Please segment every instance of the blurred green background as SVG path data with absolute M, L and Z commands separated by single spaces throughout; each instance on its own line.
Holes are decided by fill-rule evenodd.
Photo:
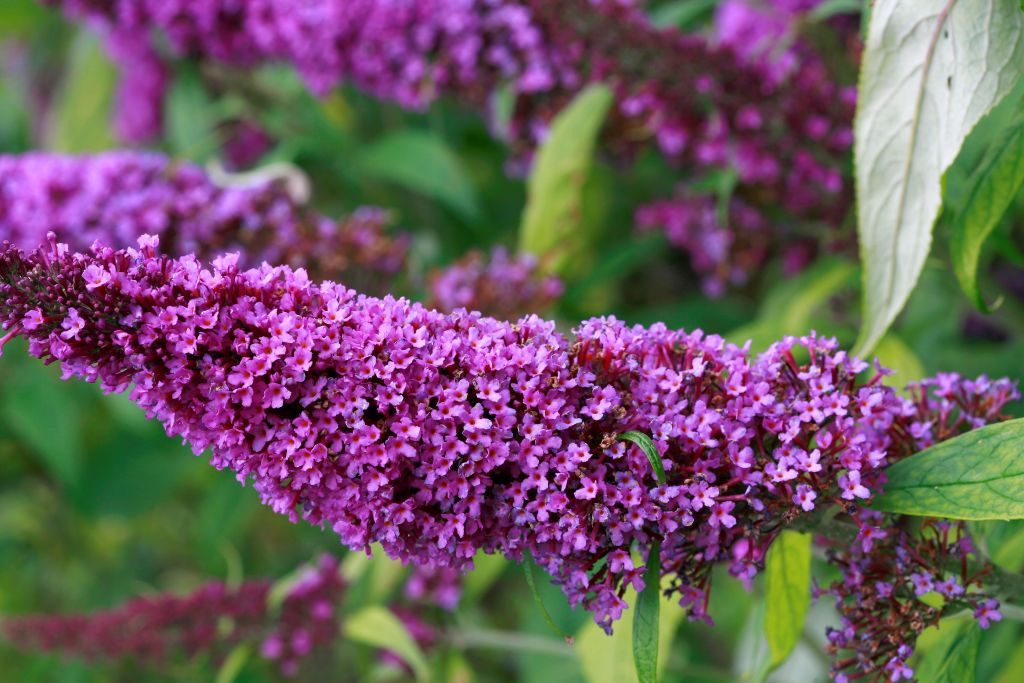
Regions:
M 256 495 L 169 438 L 124 397 L 103 397 L 96 387 L 59 381 L 59 371 L 30 360 L 18 340 L 0 357 L 0 614 L 81 611 L 109 607 L 131 596 L 172 590 L 186 592 L 211 579 L 278 578 L 322 552 L 344 555 L 333 534 L 290 523 L 259 505 Z M 400 227 L 414 234 L 412 271 L 395 290 L 420 297 L 426 272 L 475 249 L 517 245 L 526 183 L 506 173 L 508 154 L 477 115 L 443 101 L 422 114 L 405 112 L 345 88 L 316 101 L 288 69 L 267 68 L 241 74 L 210 74 L 194 64 L 179 63 L 167 109 L 168 131 L 157 147 L 176 157 L 203 163 L 220 155 L 224 127 L 241 119 L 259 122 L 278 142 L 262 160 L 294 163 L 312 178 L 315 205 L 332 216 L 367 203 L 395 209 Z M 567 331 L 582 316 L 611 313 L 631 322 L 702 328 L 762 347 L 775 338 L 816 329 L 852 342 L 857 326 L 858 271 L 849 254 L 823 259 L 795 279 L 784 278 L 774 263 L 745 287 L 716 300 L 703 297 L 683 258 L 656 235 L 637 236 L 631 227 L 635 205 L 670 194 L 680 175 L 651 152 L 624 167 L 599 157 L 584 190 L 583 267 L 574 270 L 553 314 Z M 627 628 L 610 640 L 598 635 L 586 615 L 569 609 L 559 590 L 542 580 L 541 593 L 561 630 L 579 635 L 573 650 L 552 633 L 530 595 L 520 568 L 495 561 L 468 579 L 465 598 L 454 615 L 435 609 L 428 614 L 442 637 L 427 653 L 438 681 L 629 681 L 633 675 Z M 37 148 L 69 152 L 99 151 L 119 145 L 108 123 L 116 75 L 97 38 L 28 0 L 0 2 L 0 153 L 15 153 Z M 1024 368 L 1024 278 L 1019 201 L 986 256 L 982 291 L 1003 293 L 1003 304 L 991 317 L 973 313 L 950 271 L 948 258 L 938 247 L 903 317 L 878 350 L 898 384 L 940 371 L 1020 377 Z M 723 572 L 711 601 L 716 627 L 680 622 L 663 657 L 665 680 L 691 683 L 745 680 L 765 659 L 759 587 L 749 594 Z M 20 653 L 0 643 L 0 681 L 215 681 L 218 665 L 203 658 L 158 671 L 129 663 L 83 663 Z M 979 681 L 1024 681 L 1024 657 L 1018 624 L 1006 620 L 985 634 Z M 347 570 L 355 579 L 345 610 L 389 601 L 401 592 L 401 570 L 388 561 L 348 559 Z M 824 626 L 832 618 L 828 605 L 817 605 L 795 656 L 769 680 L 797 683 L 825 679 Z M 314 680 L 407 680 L 403 670 L 382 664 L 367 645 L 342 642 Z M 988 528 L 990 548 L 1013 570 L 1024 566 L 1024 535 L 1019 527 L 992 523 Z M 687 15 L 680 2 L 653 3 L 663 20 L 697 25 L 711 16 L 713 1 Z M 983 123 L 949 179 L 968 173 L 990 142 Z M 273 681 L 278 674 L 256 658 L 244 667 L 237 681 Z M 668 627 L 678 614 L 666 609 Z

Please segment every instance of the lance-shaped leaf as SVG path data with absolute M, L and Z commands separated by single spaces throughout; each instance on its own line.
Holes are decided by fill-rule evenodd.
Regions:
M 657 482 L 662 485 L 666 484 L 666 476 L 662 460 L 652 440 L 648 435 L 641 432 L 631 431 L 619 435 L 618 440 L 631 442 L 639 446 L 646 456 L 655 474 Z
M 941 180 L 973 126 L 1014 87 L 1024 68 L 1024 16 L 1015 0 L 878 0 L 873 9 L 862 68 L 858 110 L 855 122 L 856 189 L 858 200 L 858 226 L 864 272 L 864 320 L 855 354 L 863 356 L 878 342 L 905 304 L 921 272 L 930 247 L 933 226 L 941 206 Z
M 347 618 L 344 624 L 344 634 L 348 639 L 393 652 L 399 656 L 412 670 L 417 683 L 426 683 L 429 679 L 429 666 L 421 649 L 403 623 L 391 612 L 382 606 L 370 606 Z
M 528 183 L 528 198 L 520 229 L 520 250 L 544 257 L 555 272 L 564 272 L 587 247 L 588 237 L 582 229 L 584 221 L 584 186 L 591 168 L 596 140 L 613 100 L 612 92 L 607 86 L 595 84 L 582 91 L 569 106 L 555 117 L 546 140 L 537 153 L 533 171 Z
M 811 601 L 811 535 L 789 531 L 783 531 L 770 547 L 765 559 L 766 573 L 765 585 L 766 595 L 765 630 L 771 654 L 771 668 L 777 667 L 786 660 L 800 640 Z
M 971 177 L 964 204 L 953 217 L 950 250 L 955 273 L 964 291 L 980 310 L 987 312 L 988 308 L 980 293 L 977 280 L 978 263 L 983 244 L 997 226 L 1024 183 L 1024 116 L 1018 116 L 993 145 Z
M 645 586 L 638 596 L 635 608 L 633 628 L 633 657 L 638 683 L 657 683 L 658 673 L 660 604 L 659 592 L 660 582 L 660 545 L 656 540 L 650 547 L 645 574 Z
M 872 507 L 881 511 L 910 515 L 972 520 L 997 520 L 1024 519 L 1024 418 L 981 428 L 941 443 L 893 465 L 886 470 L 888 481 L 882 493 L 873 500 Z

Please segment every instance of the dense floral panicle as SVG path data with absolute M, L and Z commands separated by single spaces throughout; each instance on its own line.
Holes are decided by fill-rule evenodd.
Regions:
M 70 13 L 103 25 L 117 44 L 140 43 L 140 59 L 127 59 L 127 64 L 150 62 L 155 29 L 163 34 L 177 53 L 245 66 L 269 61 L 294 64 L 314 92 L 323 93 L 345 81 L 408 107 L 421 107 L 445 93 L 488 108 L 500 85 L 509 85 L 517 103 L 507 132 L 530 147 L 545 136 L 550 119 L 590 80 L 611 82 L 620 97 L 608 139 L 614 149 L 632 149 L 639 142 L 652 142 L 669 157 L 689 164 L 736 167 L 742 183 L 773 188 L 774 201 L 798 211 L 841 216 L 845 210 L 839 165 L 851 142 L 852 91 L 834 84 L 820 59 L 789 59 L 783 77 L 748 57 L 749 43 L 727 35 L 716 45 L 705 38 L 653 27 L 635 0 L 427 0 L 416 3 L 376 0 L 50 0 Z M 137 88 L 140 97 L 153 97 L 157 88 Z M 145 111 L 159 109 L 151 104 L 137 107 Z
M 461 308 L 479 311 L 498 318 L 513 319 L 531 313 L 540 313 L 549 308 L 563 292 L 564 286 L 560 279 L 544 272 L 538 259 L 530 254 L 509 255 L 505 248 L 493 249 L 489 257 L 479 252 L 471 252 L 455 263 L 432 274 L 429 285 L 430 293 L 427 305 L 448 312 Z
M 771 234 L 793 223 L 806 224 L 819 236 L 824 225 L 839 226 L 848 212 L 852 195 L 842 173 L 852 138 L 854 88 L 837 85 L 822 59 L 797 38 L 799 20 L 817 3 L 785 0 L 765 6 L 752 0 L 733 0 L 720 6 L 714 38 L 654 28 L 635 0 L 350 0 L 48 0 L 76 17 L 84 17 L 107 32 L 117 58 L 126 64 L 127 77 L 153 69 L 154 45 L 162 35 L 175 53 L 245 67 L 267 62 L 292 64 L 314 92 L 323 93 L 346 82 L 405 107 L 420 108 L 446 94 L 491 112 L 492 127 L 514 146 L 520 168 L 547 134 L 551 119 L 589 82 L 603 81 L 615 88 L 616 104 L 604 132 L 608 149 L 625 156 L 644 146 L 654 146 L 675 163 L 692 170 L 726 168 L 735 170 L 739 190 L 759 210 L 773 206 Z M 138 87 L 122 87 L 145 102 L 121 104 L 122 118 L 156 123 L 166 79 L 154 77 Z M 740 235 L 748 223 L 740 219 L 715 232 L 716 239 L 731 242 L 737 251 L 722 268 L 737 274 L 760 248 L 742 246 L 764 240 L 759 219 L 750 238 Z M 721 245 L 714 239 L 673 239 L 673 244 L 692 251 L 694 262 L 722 264 Z M 496 100 L 512 93 L 511 118 L 499 120 Z M 705 279 L 714 290 L 732 279 L 718 273 Z M 142 131 L 145 125 L 121 126 Z
M 964 523 L 927 520 L 918 528 L 880 513 L 864 510 L 853 516 L 860 530 L 854 543 L 828 550 L 828 560 L 842 571 L 842 576 L 825 591 L 833 596 L 841 618 L 840 626 L 828 630 L 828 650 L 835 658 L 832 668 L 832 677 L 841 683 L 853 680 L 888 681 L 914 680 L 914 672 L 908 663 L 922 630 L 937 625 L 941 617 L 969 609 L 983 629 L 1000 619 L 999 602 L 984 592 L 984 578 L 991 570 L 991 566 L 978 566 L 978 553 Z M 926 594 L 940 595 L 942 607 L 920 600 Z
M 65 375 L 100 382 L 106 391 L 129 391 L 134 401 L 220 468 L 231 468 L 277 512 L 332 528 L 350 548 L 379 542 L 390 556 L 420 564 L 467 569 L 478 549 L 519 558 L 525 549 L 560 582 L 573 604 L 584 604 L 606 628 L 622 614 L 625 584 L 642 585 L 642 567 L 635 566 L 629 551 L 660 539 L 664 573 L 695 616 L 703 616 L 712 564 L 727 561 L 733 574 L 749 580 L 761 565 L 765 551 L 784 523 L 819 506 L 868 499 L 886 464 L 915 450 L 909 426 L 917 420 L 915 405 L 882 385 L 879 373 L 863 384 L 857 377 L 868 367 L 837 349 L 837 342 L 812 336 L 782 340 L 756 359 L 717 336 L 671 330 L 662 325 L 629 327 L 611 317 L 585 320 L 570 339 L 536 316 L 510 323 L 463 311 L 446 315 L 401 299 L 367 297 L 330 282 L 315 285 L 302 270 L 266 266 L 242 272 L 231 255 L 206 265 L 190 255 L 175 260 L 155 254 L 156 239 L 142 238 L 139 250 L 114 251 L 96 244 L 90 254 L 73 254 L 54 241 L 28 255 L 9 245 L 0 250 L 0 325 L 28 338 L 31 354 L 61 364 Z M 628 429 L 650 433 L 664 461 L 669 483 L 658 486 L 644 452 L 616 438 Z
M 130 658 L 153 664 L 167 663 L 181 657 L 191 657 L 201 653 L 221 658 L 236 644 L 252 641 L 262 642 L 261 652 L 265 658 L 275 661 L 287 676 L 297 673 L 301 662 L 317 648 L 328 645 L 338 633 L 338 604 L 345 588 L 335 559 L 325 555 L 317 562 L 303 568 L 296 580 L 287 587 L 279 605 L 272 604 L 272 584 L 267 581 L 248 581 L 232 589 L 219 582 L 212 582 L 183 597 L 167 593 L 133 599 L 111 610 L 74 615 L 28 616 L 5 618 L 0 624 L 0 633 L 14 645 L 24 650 L 53 652 L 94 661 Z
M 269 582 L 253 581 L 232 589 L 219 582 L 207 584 L 187 596 L 164 594 L 134 599 L 112 610 L 72 615 L 11 617 L 0 622 L 3 637 L 21 649 L 54 652 L 95 661 L 131 657 L 142 661 L 161 663 L 183 656 L 190 657 L 200 652 L 226 652 L 232 645 L 252 637 L 266 617 L 266 600 L 270 586 Z
M 306 267 L 314 277 L 340 278 L 351 285 L 383 291 L 395 275 L 405 267 L 408 236 L 388 234 L 389 216 L 381 209 L 365 207 L 339 221 L 325 217 L 298 203 L 278 181 L 258 180 L 245 187 L 220 187 L 198 166 L 171 160 L 159 154 L 121 151 L 77 156 L 35 152 L 22 155 L 0 155 L 0 239 L 30 250 L 43 243 L 50 230 L 75 249 L 85 250 L 96 240 L 115 246 L 132 246 L 142 234 L 159 235 L 164 249 L 173 254 L 197 253 L 208 257 L 239 249 L 251 266 L 264 260 Z

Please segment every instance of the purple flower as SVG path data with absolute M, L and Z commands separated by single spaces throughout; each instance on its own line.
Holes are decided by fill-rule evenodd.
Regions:
M 870 497 L 871 491 L 861 483 L 861 472 L 855 469 L 852 469 L 839 477 L 839 486 L 842 491 L 842 497 L 847 500 L 853 500 L 857 498 L 865 499 Z
M 998 608 L 1000 603 L 994 599 L 988 599 L 977 607 L 974 612 L 974 617 L 978 622 L 979 626 L 983 629 L 989 628 L 992 622 L 997 622 L 1002 620 L 1003 616 Z

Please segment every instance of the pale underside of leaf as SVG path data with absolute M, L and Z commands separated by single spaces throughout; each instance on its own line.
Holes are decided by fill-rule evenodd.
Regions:
M 864 323 L 855 353 L 868 353 L 902 309 L 919 276 L 931 245 L 932 229 L 941 206 L 941 180 L 973 126 L 1014 87 L 1024 65 L 1024 16 L 1012 0 L 878 0 L 873 10 L 861 74 L 860 101 L 855 123 L 856 186 L 858 201 L 858 223 L 864 274 Z

